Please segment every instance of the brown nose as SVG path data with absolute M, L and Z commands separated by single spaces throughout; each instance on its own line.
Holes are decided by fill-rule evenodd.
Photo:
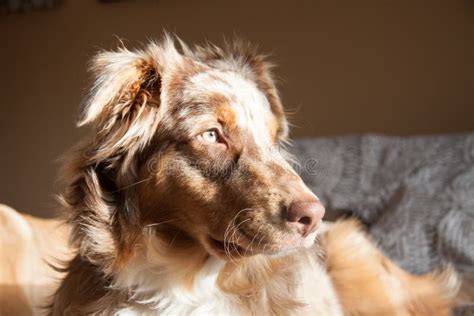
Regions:
M 317 226 L 322 219 L 325 213 L 325 209 L 323 205 L 318 201 L 296 201 L 291 203 L 286 213 L 286 219 L 289 225 L 295 229 L 300 234 L 305 237 L 311 233 L 316 230 Z

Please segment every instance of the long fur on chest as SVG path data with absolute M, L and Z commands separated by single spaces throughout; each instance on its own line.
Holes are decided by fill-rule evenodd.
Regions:
M 72 262 L 67 276 L 55 297 L 54 307 L 59 315 L 61 310 L 82 314 L 91 313 L 129 315 L 220 315 L 224 314 L 243 315 L 265 315 L 298 314 L 311 311 L 331 315 L 340 314 L 336 296 L 328 276 L 314 249 L 279 257 L 270 257 L 259 255 L 227 263 L 218 259 L 197 254 L 188 256 L 183 262 L 172 263 L 154 250 L 147 249 L 147 253 L 141 253 L 113 278 L 105 278 L 99 267 L 88 264 L 77 256 Z M 168 265 L 159 265 L 160 261 Z
M 452 304 L 452 297 L 457 288 L 457 280 L 452 272 L 415 276 L 405 273 L 378 251 L 354 221 L 344 221 L 336 224 L 321 236 L 320 242 L 313 248 L 278 257 L 260 255 L 230 262 L 226 262 L 200 254 L 188 255 L 186 260 L 172 264 L 153 247 L 140 255 L 112 279 L 101 278 L 100 268 L 85 264 L 77 257 L 77 265 L 73 263 L 67 278 L 58 292 L 56 305 L 74 313 L 97 313 L 127 315 L 208 315 L 212 314 L 259 315 L 303 314 L 326 315 L 448 315 Z M 160 261 L 172 266 L 159 266 Z

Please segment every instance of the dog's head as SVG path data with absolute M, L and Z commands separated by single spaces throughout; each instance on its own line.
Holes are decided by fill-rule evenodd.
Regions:
M 75 223 L 75 236 L 86 255 L 93 250 L 110 247 L 121 252 L 133 250 L 133 244 L 138 242 L 144 227 L 153 228 L 156 236 L 177 247 L 183 244 L 192 245 L 220 258 L 236 257 L 261 253 L 277 253 L 311 245 L 325 211 L 316 197 L 304 184 L 285 158 L 285 153 L 280 147 L 287 136 L 287 122 L 269 70 L 270 66 L 247 45 L 232 43 L 221 49 L 211 45 L 191 49 L 181 42 L 181 50 L 176 49 L 171 39 L 167 37 L 162 43 L 150 43 L 144 50 L 130 51 L 124 49 L 99 54 L 93 61 L 93 70 L 97 77 L 80 123 L 93 125 L 93 136 L 80 147 L 72 167 L 72 180 L 65 200 L 74 210 L 71 222 Z M 101 256 L 117 256 L 115 251 Z

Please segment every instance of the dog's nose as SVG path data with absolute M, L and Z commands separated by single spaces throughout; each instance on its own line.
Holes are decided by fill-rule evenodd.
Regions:
M 295 229 L 299 233 L 305 237 L 314 231 L 315 231 L 319 223 L 322 219 L 325 213 L 325 209 L 323 205 L 318 201 L 296 201 L 291 203 L 286 213 L 286 219 L 289 225 Z

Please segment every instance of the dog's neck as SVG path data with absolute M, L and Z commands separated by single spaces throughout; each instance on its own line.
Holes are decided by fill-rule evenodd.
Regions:
M 117 274 L 112 287 L 129 292 L 128 302 L 129 306 L 121 310 L 119 314 L 148 313 L 171 314 L 281 314 L 311 312 L 336 315 L 340 312 L 338 303 L 329 278 L 323 266 L 316 258 L 314 251 L 306 250 L 290 255 L 275 258 L 263 255 L 258 255 L 227 262 L 209 255 L 199 246 L 187 249 L 180 249 L 180 253 L 173 253 L 159 238 L 148 239 L 148 243 L 133 260 Z M 307 257 L 303 262 L 301 256 Z M 311 306 L 312 310 L 306 310 Z

